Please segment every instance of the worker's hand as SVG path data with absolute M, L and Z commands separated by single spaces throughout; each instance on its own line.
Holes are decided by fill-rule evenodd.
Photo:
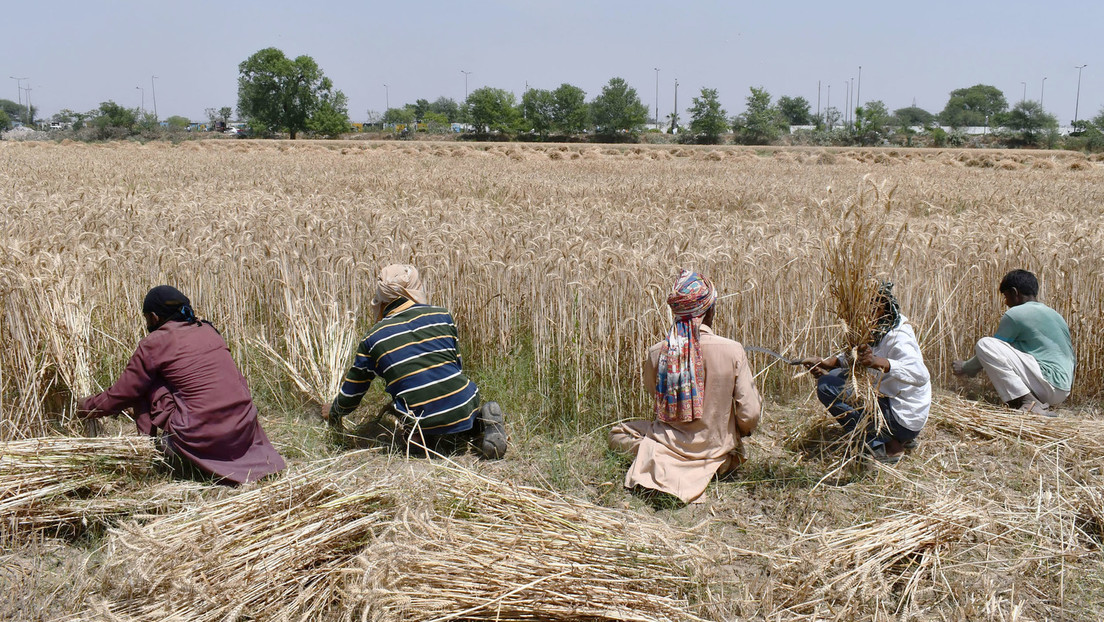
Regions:
M 331 404 L 325 403 L 321 405 L 320 412 L 320 416 L 323 421 L 330 422 L 330 414 Z
M 867 344 L 861 344 L 856 350 L 856 359 L 858 364 L 864 367 L 877 369 L 883 372 L 888 372 L 890 368 L 890 364 L 888 359 L 874 355 L 871 346 Z
M 90 409 L 88 408 L 87 403 L 90 397 L 86 397 L 81 399 L 77 401 L 75 415 L 79 418 L 83 419 L 88 418 L 92 414 Z
M 952 372 L 957 376 L 962 376 L 966 375 L 965 365 L 965 361 L 961 360 L 953 360 L 952 363 Z
M 815 356 L 810 356 L 801 360 L 801 364 L 807 369 L 814 378 L 819 378 L 827 373 L 827 368 L 823 365 L 824 361 L 821 357 Z

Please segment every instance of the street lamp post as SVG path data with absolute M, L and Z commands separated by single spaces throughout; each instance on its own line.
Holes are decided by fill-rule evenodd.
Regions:
M 825 120 L 828 120 L 830 113 L 831 108 L 830 103 L 830 88 L 831 86 L 829 82 L 826 86 L 826 97 L 825 116 Z M 829 127 L 829 129 L 833 129 L 834 125 L 834 120 Z
M 861 98 L 861 72 L 862 68 L 860 64 L 858 67 L 858 82 L 856 92 L 856 96 L 855 101 L 856 107 L 862 107 Z
M 1075 67 L 1078 71 L 1078 76 L 1077 89 L 1075 103 L 1075 108 L 1074 123 L 1076 123 L 1078 119 L 1079 103 L 1079 93 L 1081 77 L 1081 73 L 1083 69 L 1088 65 L 1083 63 L 1082 65 Z
M 27 93 L 27 97 L 26 110 L 27 108 L 26 119 L 27 125 L 29 126 L 33 125 L 32 111 L 31 100 L 31 95 L 32 87 L 28 86 L 23 89 Z
M 659 111 L 658 106 L 659 78 L 659 67 L 654 68 L 656 78 L 655 95 L 655 102 L 654 119 L 655 125 L 657 130 L 659 130 L 658 115 Z
M 1025 103 L 1026 99 L 1026 89 L 1027 85 L 1026 81 L 1020 81 L 1023 86 L 1023 94 L 1021 100 L 1021 104 Z
M 30 79 L 26 77 L 21 78 L 12 76 L 8 76 L 12 79 L 17 81 L 17 100 L 19 105 L 22 106 L 22 90 L 21 81 Z
M 677 117 L 677 93 L 679 84 L 677 78 L 674 81 L 674 102 L 672 116 L 672 133 L 676 133 L 678 128 Z
M 389 101 L 389 85 L 385 84 L 382 85 L 385 87 L 385 111 L 390 110 Z
M 159 121 L 159 115 L 158 117 L 156 98 L 155 81 L 158 77 L 154 75 L 151 75 L 151 84 L 153 103 L 155 119 Z
M 473 72 L 465 70 L 461 70 L 461 73 L 464 74 L 465 86 L 465 103 L 468 97 L 468 76 Z
M 817 111 L 817 116 L 818 121 L 820 119 L 821 111 L 821 82 L 822 81 L 818 80 L 818 88 Z
M 1040 108 L 1044 108 L 1045 80 L 1046 82 L 1047 77 L 1043 77 L 1041 83 L 1040 104 Z
M 136 86 L 136 89 L 141 91 L 141 110 L 143 113 L 145 112 L 144 107 L 144 88 L 140 86 Z

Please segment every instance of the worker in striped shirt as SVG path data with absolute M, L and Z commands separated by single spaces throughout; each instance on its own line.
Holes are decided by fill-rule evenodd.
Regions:
M 358 346 L 355 359 L 334 401 L 323 413 L 324 418 L 339 426 L 341 419 L 355 410 L 375 378 L 381 377 L 392 400 L 380 417 L 394 417 L 398 423 L 396 434 L 401 434 L 408 449 L 437 451 L 444 445 L 472 444 L 484 458 L 499 459 L 507 452 L 503 412 L 496 402 L 481 403 L 477 386 L 463 374 L 455 323 L 447 308 L 428 305 L 416 268 L 408 265 L 390 265 L 381 271 L 371 309 L 377 322 Z

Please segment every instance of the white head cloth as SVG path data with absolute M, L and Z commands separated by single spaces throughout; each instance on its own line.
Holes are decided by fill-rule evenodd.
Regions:
M 371 309 L 375 318 L 380 319 L 384 307 L 398 298 L 402 297 L 419 304 L 427 304 L 427 300 L 418 271 L 414 266 L 401 264 L 393 264 L 383 268 L 380 272 L 377 282 L 376 292 L 371 302 Z

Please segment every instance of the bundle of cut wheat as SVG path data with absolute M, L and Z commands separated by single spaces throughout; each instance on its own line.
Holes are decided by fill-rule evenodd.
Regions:
M 932 420 L 944 426 L 955 430 L 979 435 L 986 438 L 1009 440 L 1043 446 L 1064 444 L 1082 458 L 1092 460 L 1104 458 L 1104 421 L 1093 419 L 1077 419 L 1066 416 L 1046 417 L 1008 408 L 965 399 L 953 394 L 942 394 L 933 400 L 931 411 Z
M 967 533 L 978 526 L 980 513 L 959 500 L 943 500 L 922 508 L 898 512 L 896 516 L 876 520 L 852 527 L 809 534 L 798 538 L 792 545 L 795 552 L 805 547 L 812 546 L 812 559 L 790 562 L 789 574 L 801 578 L 789 589 L 793 592 L 786 605 L 799 609 L 813 608 L 829 602 L 833 607 L 846 609 L 851 602 L 884 596 L 896 587 L 902 588 L 894 596 L 903 604 L 918 586 L 924 572 L 938 566 L 938 558 L 948 545 L 962 540 Z
M 116 531 L 109 544 L 103 575 L 103 611 L 125 619 L 219 620 L 244 616 L 266 619 L 372 618 L 377 619 L 589 619 L 692 620 L 685 597 L 691 588 L 686 567 L 690 556 L 677 535 L 661 524 L 645 527 L 609 510 L 461 473 L 434 479 L 431 473 L 361 473 L 337 463 L 326 464 L 144 525 L 128 524 Z
M 152 487 L 147 485 L 155 478 L 154 467 L 161 457 L 149 437 L 73 438 L 66 437 L 45 437 L 0 444 L 0 521 L 6 526 L 5 533 L 12 535 L 33 531 L 61 534 L 78 532 L 91 524 L 106 524 L 120 516 L 160 512 L 179 505 L 198 485 L 182 483 L 161 483 Z
M 357 560 L 364 569 L 363 579 L 352 593 L 377 620 L 696 620 L 687 601 L 694 565 L 705 557 L 688 544 L 686 534 L 678 534 L 664 525 L 557 496 L 553 493 L 460 474 L 450 490 L 438 491 L 432 514 L 408 514 Z
M 302 473 L 270 482 L 209 504 L 195 506 L 145 525 L 126 524 L 114 532 L 102 578 L 109 599 L 102 605 L 114 615 L 134 619 L 225 620 L 247 616 L 259 619 L 320 619 L 339 605 L 338 593 L 351 560 L 393 516 L 396 491 L 393 477 L 353 486 L 353 472 L 333 472 L 329 463 Z
M 835 235 L 826 244 L 826 268 L 829 290 L 836 303 L 836 313 L 842 325 L 840 348 L 846 356 L 848 383 L 856 406 L 862 407 L 866 417 L 873 417 L 873 427 L 879 431 L 887 425 L 877 404 L 878 390 L 864 366 L 858 364 L 856 350 L 860 345 L 873 345 L 873 334 L 880 316 L 879 299 L 880 277 L 890 273 L 899 256 L 898 248 L 904 229 L 893 232 L 886 217 L 891 209 L 893 190 L 886 191 L 865 179 L 855 197 L 835 226 Z M 849 446 L 857 450 L 869 424 L 865 419 L 855 428 L 856 432 Z M 824 201 L 824 207 L 832 208 L 830 201 Z

